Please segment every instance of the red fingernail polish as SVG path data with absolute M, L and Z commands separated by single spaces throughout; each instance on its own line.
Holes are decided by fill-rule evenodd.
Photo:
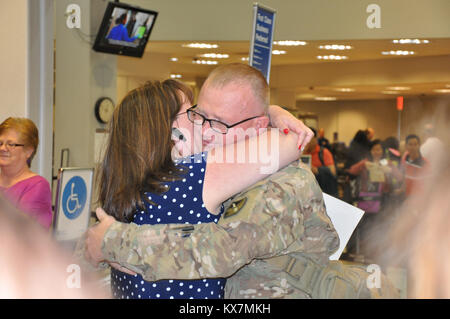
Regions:
M 285 128 L 287 129 L 284 129 L 284 133 L 287 134 L 289 133 L 289 129 Z

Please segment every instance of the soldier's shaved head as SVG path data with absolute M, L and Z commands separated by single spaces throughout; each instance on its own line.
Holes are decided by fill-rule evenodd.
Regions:
M 212 71 L 209 75 L 204 84 L 204 88 L 217 88 L 219 89 L 231 84 L 238 86 L 248 86 L 255 97 L 257 98 L 259 106 L 263 108 L 266 112 L 269 105 L 269 99 L 270 93 L 268 84 L 261 72 L 248 65 L 240 63 L 233 63 L 221 66 L 220 66 Z

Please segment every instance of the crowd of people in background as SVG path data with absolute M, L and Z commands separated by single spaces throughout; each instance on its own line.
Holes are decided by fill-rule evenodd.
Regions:
M 331 144 L 324 136 L 324 129 L 319 129 L 316 148 L 316 153 L 323 152 L 328 160 L 326 166 L 335 167 L 334 174 L 338 184 L 337 197 L 364 210 L 365 214 L 353 235 L 346 250 L 346 257 L 355 260 L 366 262 L 373 262 L 379 252 L 376 240 L 372 235 L 374 229 L 385 232 L 389 231 L 389 227 L 397 221 L 399 207 L 408 198 L 415 194 L 421 194 L 428 178 L 438 173 L 440 164 L 439 159 L 444 158 L 444 143 L 435 135 L 432 124 L 426 124 L 423 133 L 424 141 L 416 134 L 408 134 L 404 141 L 400 141 L 395 137 L 391 136 L 383 140 L 377 138 L 373 128 L 362 129 L 357 131 L 348 146 L 335 140 Z M 312 160 L 312 168 L 321 186 L 323 177 L 317 172 L 322 163 Z M 323 187 L 324 192 L 328 191 Z

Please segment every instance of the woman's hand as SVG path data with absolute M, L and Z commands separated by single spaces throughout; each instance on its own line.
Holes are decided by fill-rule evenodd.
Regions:
M 277 128 L 281 131 L 287 134 L 291 131 L 295 132 L 298 136 L 298 147 L 303 151 L 306 145 L 310 142 L 314 135 L 311 129 L 308 128 L 302 121 L 298 119 L 289 112 L 276 105 L 269 105 L 269 115 L 271 126 Z

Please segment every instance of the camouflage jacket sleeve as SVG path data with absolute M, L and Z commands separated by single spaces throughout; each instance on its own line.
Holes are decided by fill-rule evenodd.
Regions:
M 228 277 L 244 265 L 256 258 L 267 258 L 287 253 L 295 241 L 295 251 L 301 251 L 308 245 L 313 246 L 318 244 L 313 240 L 309 244 L 305 234 L 305 216 L 310 216 L 317 206 L 323 205 L 322 193 L 310 171 L 296 162 L 272 175 L 229 200 L 225 204 L 225 211 L 218 224 L 211 223 L 194 225 L 177 224 L 167 225 L 143 225 L 115 223 L 109 228 L 104 238 L 102 250 L 107 260 L 118 262 L 123 266 L 140 274 L 147 280 L 152 281 L 163 279 L 193 279 L 209 277 Z
M 76 244 L 76 246 L 72 256 L 73 259 L 76 264 L 80 266 L 83 271 L 90 273 L 98 272 L 108 268 L 109 265 L 105 262 L 102 262 L 97 265 L 99 266 L 94 266 L 86 259 L 85 254 L 86 252 L 85 248 L 86 238 L 87 232 L 85 232 L 79 239 Z

